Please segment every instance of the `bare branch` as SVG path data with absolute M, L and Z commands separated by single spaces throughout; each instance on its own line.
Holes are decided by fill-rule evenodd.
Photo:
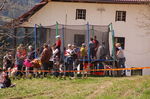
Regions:
M 4 0 L 2 4 L 1 6 L 0 4 L 0 11 L 2 11 L 6 2 L 6 0 Z

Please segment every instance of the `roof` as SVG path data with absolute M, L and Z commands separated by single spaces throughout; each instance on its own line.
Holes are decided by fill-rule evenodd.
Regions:
M 93 3 L 102 3 L 117 4 L 139 4 L 150 3 L 150 0 L 42 0 L 41 2 L 35 5 L 32 9 L 25 13 L 17 19 L 17 24 L 19 20 L 19 24 L 20 24 L 26 21 L 33 15 L 43 7 L 50 1 L 63 2 L 78 2 Z M 16 21 L 15 19 L 14 21 Z
M 27 12 L 22 15 L 18 18 L 20 21 L 25 21 L 34 14 L 47 4 L 49 2 L 46 0 L 42 0 L 41 2 L 37 4 L 31 9 Z
M 136 4 L 143 3 L 150 2 L 150 0 L 51 0 L 53 1 L 57 1 L 70 2 L 83 2 L 96 3 L 116 3 L 129 4 Z

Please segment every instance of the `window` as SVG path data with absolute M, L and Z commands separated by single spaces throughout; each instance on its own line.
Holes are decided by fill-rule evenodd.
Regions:
M 82 45 L 83 42 L 84 44 L 85 40 L 85 35 L 79 34 L 75 34 L 74 37 L 74 44 L 79 47 L 80 46 Z
M 131 70 L 131 75 L 141 75 L 142 77 L 142 69 L 138 69 L 140 70 Z
M 125 37 L 115 37 L 115 43 L 120 43 L 123 50 L 125 47 Z
M 115 21 L 126 21 L 126 11 L 116 11 L 116 16 Z
M 86 9 L 76 9 L 76 19 L 84 19 L 85 21 L 86 17 Z

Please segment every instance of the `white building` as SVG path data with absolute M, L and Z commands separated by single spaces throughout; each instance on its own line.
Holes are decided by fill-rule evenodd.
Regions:
M 149 45 L 150 39 L 150 32 L 141 26 L 144 26 L 145 22 L 147 23 L 146 17 L 143 15 L 150 15 L 149 9 L 147 5 L 145 3 L 149 3 L 149 0 L 52 0 L 46 1 L 48 0 L 42 0 L 44 1 L 37 5 L 32 9 L 19 18 L 24 23 L 20 26 L 27 27 L 34 27 L 34 24 L 41 24 L 44 26 L 48 26 L 56 24 L 56 21 L 61 24 L 74 25 L 82 25 L 87 23 L 88 21 L 90 24 L 97 25 L 107 25 L 111 23 L 113 24 L 113 27 L 115 31 L 115 35 L 116 39 L 117 40 L 123 44 L 126 58 L 126 64 L 127 68 L 134 67 L 149 67 L 150 65 L 150 43 Z M 145 69 L 143 70 L 142 71 L 142 75 L 150 75 L 150 69 Z M 127 71 L 127 75 L 131 75 L 131 71 Z

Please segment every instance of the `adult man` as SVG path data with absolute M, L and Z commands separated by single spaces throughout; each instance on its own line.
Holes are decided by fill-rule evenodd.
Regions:
M 47 44 L 44 44 L 44 48 L 42 53 L 41 56 L 41 61 L 43 69 L 44 70 L 48 70 L 49 62 L 50 58 L 52 55 L 52 51 L 49 49 Z M 46 76 L 47 72 L 44 72 L 44 76 Z
M 101 44 L 98 44 L 98 48 L 96 54 L 96 58 L 99 59 L 106 59 L 105 45 L 105 42 L 103 40 Z M 98 61 L 97 63 L 99 64 L 95 66 L 97 67 L 95 68 L 100 69 L 104 69 L 103 61 Z M 104 71 L 99 71 L 102 72 Z
M 90 59 L 93 59 L 94 57 L 95 49 L 94 51 L 95 46 L 94 48 L 93 38 L 90 38 L 89 46 L 90 54 L 89 52 Z
M 105 49 L 105 45 L 104 44 L 106 43 L 102 42 L 101 46 L 100 44 L 98 44 L 98 48 L 96 54 L 97 59 L 105 59 L 106 54 Z
M 99 41 L 98 41 L 96 36 L 94 36 L 94 41 L 93 39 L 95 53 L 94 54 L 96 57 L 96 53 L 99 46 L 97 45 L 99 45 Z

